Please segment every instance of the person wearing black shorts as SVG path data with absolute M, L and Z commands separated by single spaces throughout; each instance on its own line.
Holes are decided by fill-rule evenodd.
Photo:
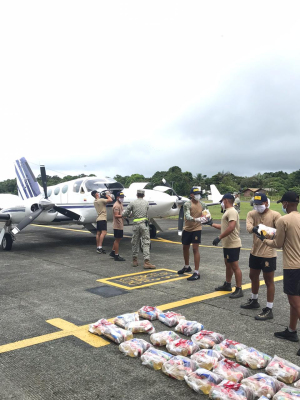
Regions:
M 183 253 L 185 265 L 182 269 L 178 271 L 178 274 L 182 274 L 192 272 L 192 270 L 189 264 L 189 259 L 190 245 L 192 244 L 194 259 L 195 269 L 192 275 L 186 279 L 189 281 L 194 281 L 200 279 L 199 267 L 200 263 L 200 258 L 199 245 L 201 242 L 201 237 L 202 225 L 200 219 L 202 215 L 202 211 L 206 208 L 205 204 L 200 201 L 201 196 L 200 193 L 201 193 L 198 187 L 192 187 L 190 194 L 190 200 L 184 203 L 185 224 L 183 229 L 182 236 Z
M 220 201 L 221 206 L 224 211 L 221 221 L 221 224 L 212 223 L 211 226 L 217 229 L 221 230 L 221 234 L 213 240 L 213 245 L 217 246 L 222 239 L 224 260 L 226 268 L 226 280 L 224 284 L 215 288 L 216 291 L 225 291 L 232 292 L 231 282 L 233 274 L 235 275 L 236 285 L 235 292 L 231 293 L 229 297 L 232 298 L 236 298 L 243 297 L 242 284 L 242 273 L 239 266 L 239 257 L 241 245 L 241 241 L 239 235 L 240 226 L 239 225 L 239 217 L 238 213 L 233 206 L 234 200 L 234 196 L 227 192 Z
M 96 221 L 97 226 L 96 241 L 97 249 L 97 253 L 101 254 L 105 254 L 107 252 L 103 249 L 102 244 L 107 232 L 107 219 L 106 204 L 113 201 L 111 195 L 110 197 L 110 192 L 106 191 L 107 192 L 101 192 L 101 194 L 95 190 L 90 193 L 95 199 L 94 206 L 98 215 Z
M 288 340 L 295 342 L 299 342 L 299 338 L 297 334 L 297 324 L 300 317 L 300 243 L 299 239 L 300 235 L 300 214 L 297 210 L 299 202 L 299 195 L 292 191 L 287 191 L 277 203 L 281 202 L 283 211 L 287 214 L 278 219 L 276 226 L 276 235 L 273 240 L 267 239 L 261 234 L 261 239 L 265 244 L 273 248 L 283 248 L 283 261 L 284 279 L 283 283 L 284 293 L 287 295 L 290 306 L 290 314 L 289 325 L 286 330 L 274 333 L 275 337 Z M 300 348 L 296 354 L 300 357 Z
M 114 258 L 115 261 L 125 261 L 125 259 L 119 255 L 119 244 L 123 237 L 123 219 L 122 215 L 123 211 L 123 203 L 125 195 L 122 191 L 118 192 L 116 197 L 116 201 L 113 206 L 113 224 L 115 241 L 114 241 L 111 253 L 109 255 Z
M 250 271 L 249 276 L 251 280 L 251 287 L 252 291 L 251 296 L 246 303 L 242 304 L 240 308 L 249 309 L 256 309 L 260 308 L 260 304 L 258 302 L 258 294 L 260 283 L 260 273 L 263 272 L 263 276 L 267 289 L 267 302 L 266 307 L 261 310 L 263 311 L 254 318 L 263 321 L 269 319 L 273 319 L 273 306 L 275 293 L 274 274 L 276 267 L 277 254 L 276 251 L 262 242 L 258 233 L 259 225 L 261 224 L 275 229 L 276 223 L 281 216 L 281 214 L 275 211 L 269 209 L 269 202 L 267 196 L 263 193 L 256 192 L 253 201 L 254 210 L 248 212 L 246 220 L 246 227 L 248 232 L 253 235 L 253 245 L 250 253 L 249 264 Z

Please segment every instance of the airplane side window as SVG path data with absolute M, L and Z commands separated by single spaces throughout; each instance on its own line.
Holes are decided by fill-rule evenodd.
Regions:
M 54 194 L 57 195 L 58 195 L 60 191 L 60 187 L 56 187 L 54 191 Z
M 48 189 L 47 192 L 47 197 L 50 197 L 52 194 L 52 189 Z
M 68 185 L 64 185 L 66 186 L 63 186 L 62 191 L 63 195 L 64 194 L 68 191 Z
M 82 178 L 82 180 L 78 180 L 74 182 L 73 188 L 73 192 L 78 193 L 79 193 L 81 184 L 82 184 L 83 180 Z

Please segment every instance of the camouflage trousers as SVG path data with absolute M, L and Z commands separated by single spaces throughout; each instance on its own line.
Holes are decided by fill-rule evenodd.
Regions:
M 149 260 L 150 258 L 150 235 L 149 228 L 145 223 L 141 223 L 139 224 L 133 225 L 133 234 L 131 242 L 132 244 L 132 249 L 133 257 L 137 257 L 139 252 L 139 251 L 140 239 L 141 241 L 142 247 L 144 260 Z

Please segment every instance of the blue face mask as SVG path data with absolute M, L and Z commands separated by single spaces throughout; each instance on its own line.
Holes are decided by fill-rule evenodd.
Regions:
M 282 205 L 282 209 L 284 213 L 287 213 L 286 207 L 285 209 Z

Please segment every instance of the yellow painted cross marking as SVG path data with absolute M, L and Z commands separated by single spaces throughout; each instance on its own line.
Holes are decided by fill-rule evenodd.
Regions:
M 0 346 L 0 353 L 10 352 L 11 351 L 28 347 L 42 343 L 48 342 L 65 337 L 73 336 L 94 347 L 102 347 L 111 343 L 98 336 L 88 332 L 89 325 L 78 326 L 74 324 L 59 318 L 58 318 L 45 321 L 60 329 L 60 331 L 15 342 L 3 345 Z M 163 311 L 180 307 L 186 305 L 200 302 L 206 300 L 226 295 L 229 292 L 223 292 L 214 292 L 198 296 L 157 306 L 161 310 Z M 251 282 L 242 286 L 243 290 L 251 288 Z M 283 276 L 274 277 L 275 282 L 283 280 Z M 260 281 L 260 285 L 265 285 L 264 280 Z M 109 321 L 113 321 L 112 317 Z
M 96 280 L 102 283 L 111 285 L 125 289 L 130 290 L 137 289 L 150 286 L 173 281 L 185 279 L 192 274 L 186 274 L 183 276 L 178 276 L 177 271 L 172 270 L 168 269 L 156 269 L 156 270 L 140 272 L 107 278 Z

